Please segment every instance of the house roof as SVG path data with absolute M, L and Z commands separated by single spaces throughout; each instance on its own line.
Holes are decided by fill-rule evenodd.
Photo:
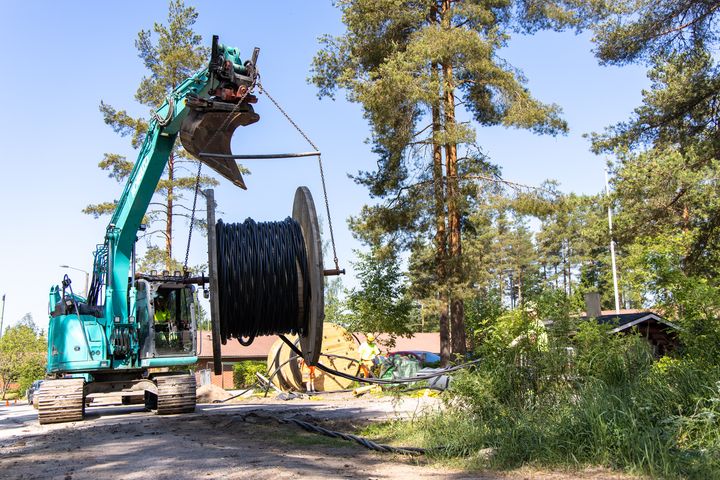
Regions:
M 385 334 L 378 335 L 377 340 L 382 354 L 383 353 L 401 351 L 427 351 L 432 353 L 439 354 L 440 350 L 440 338 L 438 332 L 416 332 L 410 337 L 396 337 L 395 344 L 392 348 L 388 348 L 385 343 L 390 337 Z M 355 332 L 354 336 L 361 342 L 365 340 L 365 335 Z
M 273 343 L 277 340 L 278 336 L 257 336 L 254 340 L 248 347 L 242 346 L 236 339 L 229 339 L 225 345 L 221 345 L 222 358 L 260 359 L 266 359 Z M 210 331 L 201 331 L 200 334 L 202 340 L 197 356 L 201 359 L 213 358 L 212 341 L 212 335 Z
M 596 318 L 597 323 L 616 325 L 612 331 L 613 333 L 622 331 L 644 322 L 654 321 L 675 329 L 679 329 L 678 326 L 668 321 L 651 311 L 622 311 L 619 313 L 614 313 L 614 311 L 602 311 L 603 315 Z
M 378 344 L 382 354 L 391 351 L 428 351 L 434 353 L 439 353 L 440 349 L 439 333 L 435 332 L 415 333 L 411 338 L 397 337 L 395 346 L 389 349 L 384 345 L 384 341 L 388 339 L 387 335 L 377 335 Z M 235 339 L 228 340 L 227 344 L 221 346 L 222 357 L 238 359 L 266 359 L 270 349 L 278 337 L 274 336 L 257 336 L 251 345 L 244 347 Z M 202 360 L 212 358 L 212 336 L 210 331 L 200 331 L 201 341 L 199 347 L 198 357 Z M 352 335 L 360 342 L 364 341 L 365 335 L 357 333 Z

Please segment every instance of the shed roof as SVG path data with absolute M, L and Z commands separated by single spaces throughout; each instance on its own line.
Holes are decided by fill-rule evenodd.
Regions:
M 614 313 L 606 313 L 604 310 L 603 315 L 596 318 L 597 323 L 616 325 L 611 332 L 619 332 L 625 330 L 642 323 L 652 321 L 663 324 L 674 329 L 679 329 L 679 327 L 651 311 L 637 311 Z

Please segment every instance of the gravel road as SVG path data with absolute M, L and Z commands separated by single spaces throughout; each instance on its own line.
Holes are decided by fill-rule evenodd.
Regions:
M 0 407 L 0 476 L 4 479 L 153 479 L 281 479 L 285 478 L 326 479 L 344 478 L 371 479 L 517 479 L 628 478 L 603 472 L 582 472 L 564 473 L 523 470 L 505 473 L 456 471 L 425 464 L 423 459 L 371 452 L 355 444 L 307 433 L 292 425 L 281 425 L 269 416 L 282 417 L 296 416 L 306 421 L 344 425 L 348 428 L 370 421 L 411 416 L 434 405 L 432 398 L 408 399 L 398 403 L 387 397 L 354 399 L 327 396 L 321 399 L 298 399 L 287 401 L 268 399 L 251 399 L 239 404 L 199 405 L 195 413 L 186 415 L 155 416 L 139 406 L 108 406 L 88 408 L 84 422 L 39 426 L 35 410 L 23 405 Z

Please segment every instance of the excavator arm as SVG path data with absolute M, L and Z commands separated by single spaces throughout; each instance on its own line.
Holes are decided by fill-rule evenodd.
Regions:
M 229 155 L 231 138 L 235 128 L 255 123 L 260 119 L 250 104 L 257 100 L 250 92 L 255 80 L 256 72 L 257 48 L 250 61 L 242 62 L 237 49 L 219 44 L 218 37 L 214 35 L 211 58 L 208 67 L 196 73 L 181 84 L 168 96 L 164 104 L 154 113 L 138 157 L 106 232 L 105 243 L 107 255 L 107 282 L 105 294 L 105 318 L 114 320 L 116 324 L 132 323 L 134 315 L 134 292 L 128 292 L 128 280 L 137 232 L 174 147 L 177 136 L 180 135 L 183 147 L 191 154 L 239 187 L 246 188 L 241 173 L 236 163 L 222 158 L 214 158 L 212 154 Z

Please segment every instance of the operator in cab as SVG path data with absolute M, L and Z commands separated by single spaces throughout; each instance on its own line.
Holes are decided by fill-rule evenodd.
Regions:
M 167 299 L 163 296 L 159 295 L 155 298 L 154 305 L 154 320 L 155 324 L 167 324 L 169 320 L 170 316 L 170 312 L 167 303 Z
M 156 335 L 155 334 L 156 347 L 165 348 L 169 348 L 175 339 L 174 331 L 174 326 L 169 306 L 169 300 L 165 295 L 158 293 L 154 300 L 154 320 Z

